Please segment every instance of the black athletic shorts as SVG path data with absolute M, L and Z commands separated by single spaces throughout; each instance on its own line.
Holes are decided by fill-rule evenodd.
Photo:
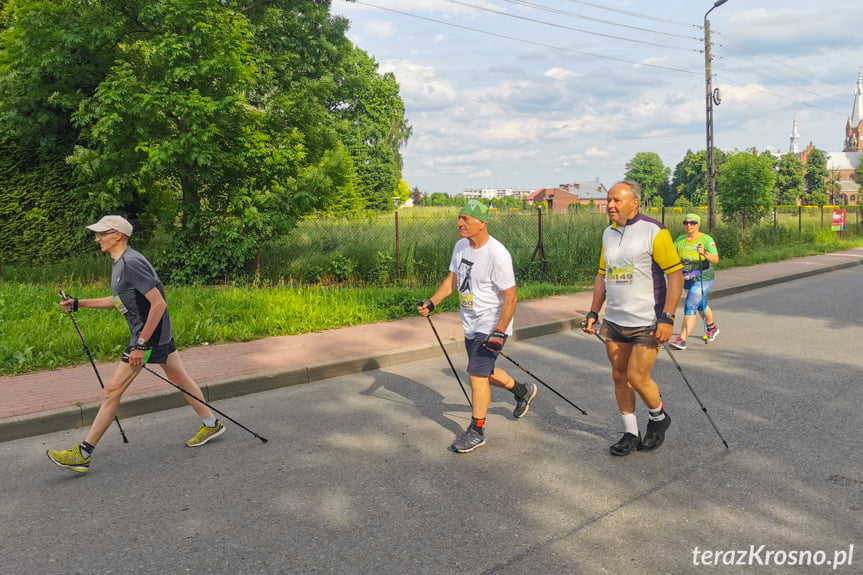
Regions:
M 168 343 L 159 346 L 155 346 L 150 350 L 149 357 L 145 357 L 145 363 L 150 364 L 165 364 L 169 355 L 177 350 L 176 349 L 173 338 Z M 123 352 L 122 361 L 127 364 L 129 355 L 135 349 L 135 345 L 131 345 Z
M 473 339 L 465 338 L 465 345 L 468 356 L 468 364 L 467 371 L 469 375 L 481 377 L 488 377 L 494 372 L 495 364 L 498 354 L 485 348 L 483 344 L 488 334 L 476 333 Z M 508 336 L 504 336 L 504 343 L 505 343 Z

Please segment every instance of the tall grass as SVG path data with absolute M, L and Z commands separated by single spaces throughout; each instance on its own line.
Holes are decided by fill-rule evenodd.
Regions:
M 414 314 L 417 301 L 425 299 L 446 276 L 453 244 L 458 240 L 455 207 L 399 212 L 399 248 L 402 266 L 396 271 L 394 216 L 307 220 L 289 235 L 262 247 L 262 275 L 221 287 L 171 286 L 166 287 L 178 346 L 249 340 L 270 336 L 309 332 L 351 325 L 390 320 Z M 70 319 L 58 308 L 57 287 L 79 298 L 102 297 L 109 294 L 110 257 L 95 252 L 49 266 L 4 266 L 0 290 L 0 375 L 85 363 L 86 359 Z M 602 230 L 608 225 L 605 215 L 590 211 L 542 215 L 544 261 L 538 248 L 538 218 L 535 211 L 495 210 L 490 214 L 489 231 L 510 249 L 518 277 L 520 301 L 590 288 L 596 274 Z M 820 210 L 807 210 L 799 231 L 796 207 L 780 215 L 779 221 L 748 222 L 745 236 L 741 224 L 719 224 L 714 233 L 721 257 L 719 269 L 829 252 L 863 245 L 851 214 L 848 231 L 842 236 L 820 226 Z M 126 324 L 117 313 L 83 309 L 76 316 L 96 359 L 117 359 L 130 340 Z M 674 237 L 682 232 L 682 208 L 665 208 L 665 222 Z M 456 309 L 455 298 L 450 298 L 440 309 Z M 706 210 L 689 208 L 684 212 L 697 211 L 706 223 Z M 647 215 L 661 220 L 661 211 L 652 209 Z M 141 249 L 147 256 L 150 245 Z
M 353 325 L 391 320 L 416 314 L 417 303 L 430 295 L 433 287 L 374 288 L 309 286 L 305 287 L 188 287 L 166 288 L 175 339 L 180 348 L 210 343 L 246 341 L 272 336 L 312 332 Z M 72 322 L 60 308 L 56 286 L 0 281 L 0 374 L 6 375 L 82 364 L 88 362 Z M 129 331 L 122 316 L 112 310 L 82 309 L 74 315 L 96 360 L 117 360 L 130 341 Z M 60 284 L 66 292 L 80 299 L 102 297 L 111 293 L 106 286 L 83 286 L 79 284 Z M 532 284 L 519 288 L 519 298 L 530 299 L 568 292 L 563 286 Z M 457 310 L 457 298 L 451 296 L 437 308 L 447 312 Z

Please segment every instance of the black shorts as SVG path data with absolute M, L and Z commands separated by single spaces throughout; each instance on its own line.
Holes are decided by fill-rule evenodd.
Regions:
M 158 346 L 153 346 L 149 352 L 149 357 L 145 357 L 145 363 L 150 364 L 165 364 L 169 355 L 177 350 L 173 338 L 168 343 Z M 135 349 L 135 345 L 131 345 L 123 352 L 122 361 L 127 364 L 129 355 Z
M 483 345 L 488 334 L 476 333 L 473 339 L 465 338 L 465 345 L 468 356 L 468 364 L 467 371 L 469 375 L 481 377 L 488 377 L 495 371 L 495 364 L 498 354 L 487 349 Z M 508 336 L 504 336 L 504 343 L 505 343 Z
M 599 333 L 606 339 L 618 343 L 623 343 L 654 348 L 661 346 L 655 336 L 656 325 L 633 327 L 620 326 L 605 319 Z

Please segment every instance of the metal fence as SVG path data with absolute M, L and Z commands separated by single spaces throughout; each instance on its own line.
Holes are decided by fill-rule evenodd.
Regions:
M 262 247 L 260 273 L 264 279 L 304 284 L 339 283 L 386 285 L 397 283 L 434 285 L 447 275 L 453 246 L 459 238 L 457 227 L 457 208 L 411 208 L 384 215 L 372 215 L 350 218 L 312 218 L 303 220 L 290 234 Z M 518 279 L 564 284 L 592 281 L 596 274 L 602 230 L 609 224 L 603 212 L 585 209 L 562 213 L 549 213 L 544 210 L 507 209 L 490 211 L 488 231 L 510 250 Z M 713 234 L 723 257 L 733 257 L 762 245 L 773 247 L 795 241 L 812 242 L 819 234 L 827 238 L 860 234 L 860 215 L 856 206 L 847 207 L 846 230 L 837 233 L 831 232 L 833 207 L 778 206 L 765 211 L 767 215 L 758 219 L 745 215 L 733 223 L 720 223 Z M 698 213 L 702 218 L 701 230 L 707 232 L 707 207 L 664 207 L 645 209 L 645 214 L 664 223 L 674 237 L 683 233 L 682 219 L 686 213 Z

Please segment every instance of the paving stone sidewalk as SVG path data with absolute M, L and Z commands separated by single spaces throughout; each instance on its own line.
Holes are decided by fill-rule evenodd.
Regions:
M 211 401 L 375 369 L 442 355 L 428 320 L 418 316 L 395 321 L 355 326 L 316 333 L 274 337 L 248 342 L 195 347 L 181 351 L 185 367 L 201 386 L 207 399 Z M 91 365 L 15 376 L 0 377 L 0 442 L 89 425 L 99 407 L 100 389 Z M 835 253 L 720 271 L 710 297 L 714 298 L 861 264 L 863 260 L 863 248 Z M 591 294 L 584 292 L 519 303 L 516 311 L 514 339 L 525 339 L 576 328 L 589 307 Z M 155 376 L 145 372 L 134 381 L 125 395 L 118 414 L 122 418 L 187 405 L 183 396 Z M 463 353 L 463 335 L 458 312 L 433 314 L 434 325 L 449 354 L 454 357 Z M 117 362 L 96 363 L 104 382 L 109 379 Z M 462 359 L 454 358 L 453 363 L 461 369 Z

